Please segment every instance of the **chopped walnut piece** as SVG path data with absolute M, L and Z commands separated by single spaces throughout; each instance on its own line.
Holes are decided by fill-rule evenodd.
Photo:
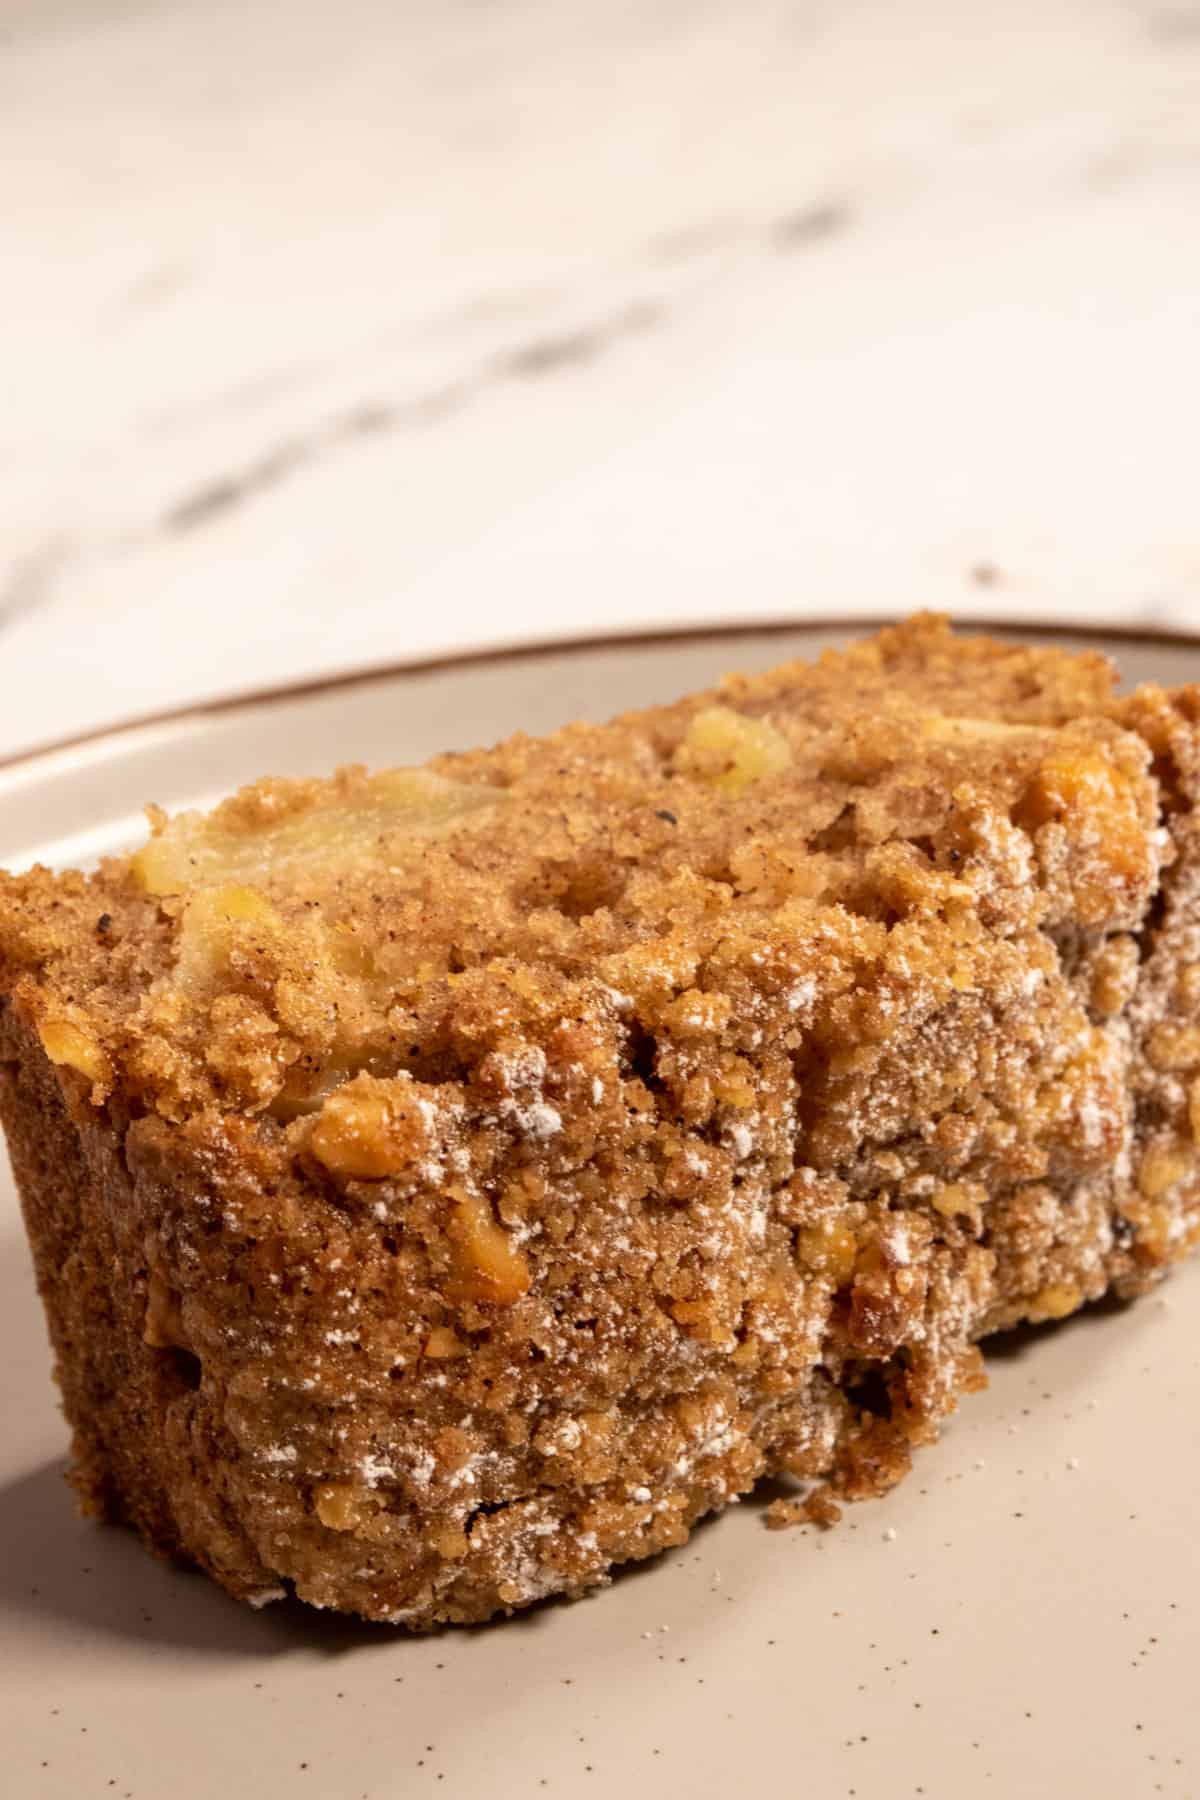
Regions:
M 1027 1315 L 1032 1323 L 1065 1318 L 1077 1310 L 1083 1304 L 1084 1296 L 1080 1288 L 1072 1283 L 1053 1283 L 1038 1291 L 1029 1301 Z
M 1082 744 L 1055 750 L 1040 764 L 1016 811 L 1017 821 L 1034 832 L 1053 827 L 1079 857 L 1070 885 L 1081 923 L 1093 927 L 1113 916 L 1119 894 L 1125 887 L 1147 881 L 1153 870 L 1153 853 L 1144 821 L 1139 781 L 1095 745 Z
M 424 1356 L 434 1360 L 453 1360 L 466 1355 L 469 1347 L 448 1327 L 438 1325 L 429 1332 L 424 1345 Z
M 344 1179 L 378 1180 L 403 1174 L 430 1154 L 434 1105 L 419 1085 L 404 1077 L 385 1081 L 362 1073 L 327 1096 L 307 1140 L 314 1155 L 334 1174 Z
M 1099 949 L 1092 961 L 1090 1003 L 1094 1011 L 1107 1018 L 1116 1015 L 1128 1004 L 1136 988 L 1139 964 L 1139 953 L 1136 939 L 1127 935 L 1120 935 L 1111 939 Z
M 1167 1071 L 1188 1071 L 1200 1066 L 1200 1025 L 1162 1024 L 1154 1031 L 1149 1041 L 1148 1052 L 1151 1063 L 1157 1069 Z
M 931 1197 L 931 1202 L 936 1211 L 946 1218 L 964 1217 L 977 1227 L 982 1217 L 984 1207 L 988 1198 L 986 1189 L 978 1182 L 967 1181 L 941 1184 L 935 1187 Z
M 842 1520 L 842 1509 L 836 1502 L 827 1486 L 820 1485 L 804 1498 L 778 1498 L 767 1507 L 766 1520 L 769 1530 L 784 1530 L 807 1524 L 814 1524 L 826 1530 Z
M 448 1221 L 448 1234 L 456 1252 L 456 1272 L 451 1291 L 455 1299 L 509 1306 L 529 1289 L 530 1273 L 526 1259 L 509 1234 L 496 1220 L 489 1202 L 482 1195 L 451 1188 L 452 1209 Z
M 1141 1192 L 1147 1199 L 1158 1199 L 1196 1170 L 1198 1163 L 1196 1151 L 1182 1140 L 1154 1144 L 1144 1155 L 1138 1173 L 1138 1185 Z
M 342 1533 L 353 1533 L 377 1508 L 368 1490 L 350 1483 L 336 1482 L 321 1484 L 314 1492 L 314 1508 L 322 1524 L 331 1530 Z
M 838 1287 L 845 1285 L 853 1276 L 858 1250 L 858 1243 L 852 1231 L 838 1221 L 824 1221 L 818 1225 L 804 1229 L 798 1235 L 796 1247 L 798 1258 L 802 1265 L 816 1274 L 827 1277 Z
M 1150 1206 L 1137 1224 L 1136 1243 L 1138 1252 L 1149 1258 L 1156 1263 L 1163 1263 L 1169 1259 L 1172 1235 L 1172 1213 L 1169 1206 L 1160 1201 Z
M 74 1069 L 97 1087 L 104 1087 L 112 1080 L 112 1067 L 107 1055 L 90 1031 L 63 1013 L 44 1017 L 39 1026 L 39 1035 L 43 1048 L 52 1063 Z

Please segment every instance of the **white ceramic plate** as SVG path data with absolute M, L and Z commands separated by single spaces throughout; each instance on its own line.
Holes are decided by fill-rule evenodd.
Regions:
M 126 1532 L 78 1522 L 62 1479 L 65 1432 L 53 1402 L 44 1335 L 11 1185 L 0 1184 L 0 1787 L 16 1800 L 211 1800 L 211 1796 L 335 1800 L 674 1794 L 700 1800 L 759 1790 L 814 1800 L 1050 1796 L 1058 1800 L 1200 1795 L 1200 1537 L 1200 1265 L 1180 1271 L 1161 1293 L 1127 1309 L 1099 1308 L 1062 1327 L 1026 1334 L 993 1356 L 990 1391 L 972 1400 L 893 1496 L 852 1510 L 834 1532 L 767 1533 L 755 1500 L 702 1527 L 687 1547 L 633 1571 L 584 1603 L 546 1605 L 510 1622 L 419 1639 L 286 1605 L 253 1614 L 195 1575 L 153 1562 Z M 0 865 L 82 860 L 135 838 L 141 802 L 193 805 L 265 772 L 304 773 L 355 759 L 382 764 L 673 696 L 727 671 L 808 653 L 841 634 L 813 628 L 640 639 L 455 661 L 309 688 L 114 731 L 0 768 Z M 1200 680 L 1200 642 L 1105 639 L 1132 679 Z

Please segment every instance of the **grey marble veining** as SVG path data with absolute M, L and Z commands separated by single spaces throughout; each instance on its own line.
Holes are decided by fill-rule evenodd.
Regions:
M 1195 423 L 1200 408 L 1200 5 L 1175 0 L 1024 0 L 963 6 L 940 0 L 615 6 L 592 3 L 258 5 L 11 0 L 0 11 L 5 405 L 0 415 L 0 634 L 8 677 L 0 749 L 215 691 L 454 644 L 701 617 L 890 611 L 928 602 L 969 613 L 1200 625 Z

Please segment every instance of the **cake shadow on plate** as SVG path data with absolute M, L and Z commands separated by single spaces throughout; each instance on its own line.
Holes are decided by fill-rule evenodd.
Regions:
M 985 1349 L 985 1365 L 990 1368 L 1002 1363 L 1012 1363 L 1020 1361 L 1044 1344 L 1048 1336 L 1066 1331 L 1084 1332 L 1104 1321 L 1125 1317 L 1134 1311 L 1135 1301 L 1110 1292 L 1103 1295 L 1064 1320 L 1026 1321 L 989 1336 Z M 1094 1348 L 1101 1350 L 1104 1344 L 1100 1340 Z
M 133 1530 L 80 1517 L 67 1479 L 68 1459 L 65 1453 L 20 1470 L 0 1470 L 0 1539 L 8 1548 L 0 1563 L 0 1614 L 21 1618 L 23 1632 L 40 1629 L 47 1640 L 91 1634 L 155 1655 L 165 1648 L 203 1658 L 270 1658 L 298 1650 L 335 1656 L 390 1647 L 418 1655 L 422 1641 L 387 1625 L 315 1609 L 291 1598 L 258 1611 L 242 1607 L 186 1565 L 148 1558 Z M 24 1242 L 15 1233 L 0 1239 L 0 1398 L 7 1420 L 54 1401 L 48 1366 L 30 1372 L 27 1348 L 41 1326 Z M 498 1628 L 535 1629 L 564 1604 L 553 1597 L 513 1617 L 467 1628 L 467 1635 L 487 1634 Z M 619 1571 L 618 1581 L 634 1580 L 653 1569 L 660 1558 Z M 32 1384 L 45 1383 L 40 1395 Z
M 517 1613 L 465 1627 L 443 1626 L 417 1638 L 390 1625 L 314 1609 L 291 1597 L 257 1612 L 240 1606 L 187 1566 L 147 1558 L 132 1529 L 83 1519 L 76 1513 L 66 1478 L 65 1456 L 0 1483 L 0 1531 L 12 1552 L 0 1565 L 0 1614 L 23 1615 L 26 1625 L 40 1620 L 47 1638 L 67 1632 L 75 1642 L 81 1631 L 143 1647 L 151 1656 L 166 1646 L 179 1653 L 215 1658 L 269 1658 L 297 1650 L 334 1656 L 389 1647 L 417 1655 L 421 1644 L 447 1636 L 485 1637 L 502 1628 L 510 1632 L 544 1628 L 551 1614 L 565 1612 L 568 1602 L 554 1595 Z M 684 1549 L 678 1546 L 656 1558 L 614 1570 L 612 1585 L 636 1581 Z M 764 1481 L 746 1501 L 757 1509 L 789 1491 L 780 1481 Z M 691 1543 L 719 1524 L 719 1514 L 698 1524 Z M 603 1605 L 604 1590 L 597 1590 L 592 1602 Z
M 143 1645 L 149 1655 L 165 1647 L 199 1656 L 271 1656 L 299 1646 L 332 1652 L 398 1640 L 394 1631 L 287 1603 L 258 1613 L 235 1605 L 192 1570 L 148 1558 L 133 1531 L 80 1518 L 67 1480 L 66 1427 L 58 1424 L 64 1454 L 40 1461 L 15 1454 L 11 1435 L 0 1475 L 0 1537 L 7 1548 L 0 1562 L 0 1614 L 21 1617 L 23 1633 L 40 1628 L 48 1640 L 84 1634 Z M 15 1232 L 0 1239 L 0 1408 L 10 1425 L 56 1403 L 50 1380 L 48 1349 L 30 1356 L 29 1345 L 44 1339 L 25 1243 Z
M 79 1519 L 65 1480 L 66 1460 L 60 1458 L 0 1484 L 0 1529 L 11 1552 L 0 1565 L 0 1613 L 22 1614 L 25 1631 L 38 1620 L 46 1637 L 79 1639 L 80 1632 L 144 1647 L 149 1657 L 163 1650 L 205 1658 L 270 1658 L 296 1649 L 333 1655 L 408 1642 L 394 1628 L 313 1610 L 293 1600 L 256 1612 L 240 1607 L 192 1569 L 148 1559 L 132 1530 Z
M 420 1642 L 389 1626 L 313 1609 L 292 1598 L 256 1612 L 238 1605 L 187 1566 L 147 1558 L 132 1530 L 85 1519 L 78 1515 L 66 1477 L 66 1455 L 0 1479 L 0 1536 L 10 1552 L 0 1562 L 0 1612 L 22 1617 L 24 1630 L 41 1628 L 47 1638 L 83 1632 L 156 1655 L 164 1647 L 202 1658 L 270 1658 L 296 1651 L 334 1656 L 393 1647 L 418 1655 Z M 13 1350 L 21 1335 L 21 1314 L 31 1306 L 25 1245 L 16 1236 L 0 1241 L 0 1365 L 15 1386 L 20 1372 Z M 1064 1322 L 1016 1327 L 989 1340 L 989 1362 L 1021 1362 L 1053 1332 L 1086 1332 L 1105 1318 L 1130 1312 L 1131 1304 L 1107 1297 Z M 512 1617 L 465 1628 L 468 1636 L 485 1636 L 497 1629 L 537 1629 L 566 1608 L 561 1598 L 552 1597 Z M 720 1526 L 720 1514 L 698 1523 L 688 1547 L 614 1571 L 614 1585 L 635 1582 L 675 1555 L 694 1553 L 698 1541 Z M 743 1501 L 755 1513 L 796 1493 L 793 1483 L 773 1478 L 761 1482 Z M 5 1392 L 6 1417 L 16 1416 L 18 1393 Z M 603 1591 L 592 1602 L 604 1604 Z

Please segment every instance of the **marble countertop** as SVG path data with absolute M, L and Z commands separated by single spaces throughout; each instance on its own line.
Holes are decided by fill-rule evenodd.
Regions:
M 925 604 L 972 615 L 1200 626 L 1200 13 L 1199 0 L 490 0 L 255 0 L 0 0 L 0 168 L 4 321 L 0 421 L 0 754 L 140 711 L 292 677 L 476 643 L 709 619 L 894 612 Z

